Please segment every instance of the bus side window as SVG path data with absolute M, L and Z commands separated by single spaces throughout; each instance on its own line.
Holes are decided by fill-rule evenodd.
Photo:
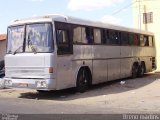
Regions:
M 94 43 L 99 44 L 101 44 L 101 30 L 99 29 L 94 29 Z
M 69 38 L 68 31 L 66 30 L 57 30 L 57 37 L 58 51 L 59 53 L 63 52 L 64 53 L 69 52 Z
M 134 34 L 133 33 L 129 33 L 129 45 L 134 45 Z
M 79 26 L 77 26 L 73 28 L 73 43 L 78 44 L 79 43 L 83 43 L 82 38 L 82 28 Z
M 57 49 L 57 53 L 61 55 L 62 54 L 72 54 L 73 52 L 73 42 L 72 44 L 73 37 L 71 27 L 71 25 L 66 23 L 56 22 L 55 23 L 56 33 L 57 47 L 58 51 Z
M 129 43 L 128 37 L 128 33 L 126 32 L 121 32 L 121 45 L 128 45 Z
M 149 46 L 149 43 L 148 36 L 144 36 L 144 46 Z
M 110 45 L 119 45 L 119 39 L 120 35 L 119 37 L 119 32 L 114 30 L 110 30 L 109 33 L 109 41 L 108 41 Z
M 153 40 L 153 36 L 149 36 L 149 46 L 152 46 L 150 47 L 154 46 Z
M 140 46 L 144 46 L 145 45 L 144 42 L 144 35 L 140 35 Z
M 134 44 L 135 46 L 139 46 L 140 42 L 139 39 L 139 35 L 138 34 L 134 34 Z
M 81 26 L 77 26 L 77 24 L 73 29 L 73 40 L 74 44 L 88 44 L 88 41 L 86 37 L 86 28 Z
M 104 44 L 108 44 L 109 38 L 109 31 L 105 29 L 102 29 L 101 32 L 101 38 L 102 42 L 100 43 Z
M 86 27 L 85 30 L 87 43 L 90 44 L 92 44 L 94 40 L 93 33 L 93 28 L 90 27 Z

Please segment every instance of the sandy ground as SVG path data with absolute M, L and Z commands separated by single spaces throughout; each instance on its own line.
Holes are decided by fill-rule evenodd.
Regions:
M 142 78 L 132 79 L 117 80 L 117 81 L 105 83 L 93 86 L 91 89 L 84 93 L 75 93 L 72 89 L 50 92 L 43 94 L 39 94 L 34 90 L 22 89 L 4 89 L 0 90 L 0 113 L 25 113 L 29 114 L 34 113 L 65 113 L 69 114 L 76 113 L 80 114 L 82 113 L 97 114 L 128 113 L 160 113 L 160 74 L 156 73 L 151 73 L 146 75 Z

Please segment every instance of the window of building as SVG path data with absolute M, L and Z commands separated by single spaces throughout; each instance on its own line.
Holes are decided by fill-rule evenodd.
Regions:
M 145 24 L 149 23 L 153 23 L 153 12 L 148 12 L 150 13 L 143 13 L 143 23 Z

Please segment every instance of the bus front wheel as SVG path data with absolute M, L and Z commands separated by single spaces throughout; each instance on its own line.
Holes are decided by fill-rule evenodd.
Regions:
M 81 68 L 78 74 L 77 79 L 76 87 L 77 91 L 83 93 L 84 92 L 88 89 L 89 85 L 89 74 L 88 74 L 86 69 L 85 68 Z

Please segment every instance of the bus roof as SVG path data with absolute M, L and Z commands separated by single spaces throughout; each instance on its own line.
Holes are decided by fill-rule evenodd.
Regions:
M 110 24 L 97 21 L 93 21 L 87 20 L 82 19 L 69 16 L 67 16 L 56 14 L 52 14 L 54 15 L 50 15 L 35 17 L 20 20 L 16 20 L 9 26 L 12 26 L 24 24 L 29 23 L 44 22 L 49 22 L 56 21 L 68 23 L 82 25 L 91 26 L 99 28 L 106 28 L 115 30 L 124 31 L 126 31 L 131 32 L 144 34 L 155 35 L 151 32 L 150 32 L 138 29 L 123 27 L 125 26 L 121 26 Z

